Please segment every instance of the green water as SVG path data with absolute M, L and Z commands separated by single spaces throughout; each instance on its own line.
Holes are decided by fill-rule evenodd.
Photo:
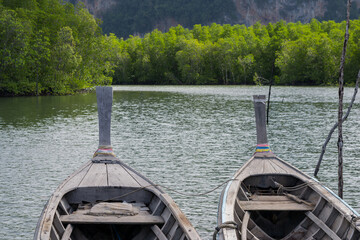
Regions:
M 118 157 L 156 183 L 189 194 L 205 192 L 217 186 L 228 179 L 253 154 L 256 143 L 252 94 L 267 94 L 267 87 L 219 87 L 115 86 L 112 121 L 112 144 Z M 1 188 L 0 203 L 0 239 L 31 239 L 39 216 L 44 205 L 56 187 L 82 164 L 90 159 L 98 144 L 96 96 L 92 93 L 80 96 L 0 98 L 0 144 L 2 151 L 0 158 L 0 184 Z M 337 118 L 337 88 L 273 87 L 272 100 L 268 130 L 268 138 L 272 149 L 278 156 L 311 175 L 318 159 L 321 147 L 330 129 Z M 356 211 L 360 209 L 360 195 L 359 191 L 360 175 L 360 105 L 357 99 L 349 118 L 344 124 L 344 175 L 345 199 Z M 173 197 L 204 239 L 210 239 L 216 223 L 217 207 L 222 187 L 207 195 L 199 197 L 190 197 L 171 191 L 166 191 Z M 320 181 L 337 193 L 337 150 L 336 145 L 337 131 L 328 146 L 319 175 Z M 345 91 L 345 103 L 349 102 L 354 90 L 348 87 Z

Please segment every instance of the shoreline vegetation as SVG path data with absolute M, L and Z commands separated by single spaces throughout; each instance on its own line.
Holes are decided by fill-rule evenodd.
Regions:
M 333 21 L 320 22 L 314 19 L 309 23 L 288 23 L 281 21 L 264 25 L 258 23 L 248 27 L 244 25 L 221 25 L 214 23 L 208 26 L 194 25 L 191 30 L 180 26 L 172 27 L 166 32 L 154 30 L 143 37 L 131 36 L 125 39 L 119 38 L 113 34 L 104 35 L 100 27 L 100 21 L 94 18 L 85 8 L 83 4 L 74 5 L 57 0 L 0 0 L 0 96 L 59 95 L 73 94 L 100 85 L 244 85 L 267 84 L 271 81 L 273 85 L 296 86 L 335 86 L 337 83 L 346 22 L 337 23 Z M 355 85 L 356 78 L 360 63 L 360 19 L 350 21 L 350 35 L 345 66 L 345 82 L 347 86 Z

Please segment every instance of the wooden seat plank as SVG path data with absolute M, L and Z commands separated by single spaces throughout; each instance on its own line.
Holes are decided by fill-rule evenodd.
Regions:
M 164 224 L 164 219 L 160 216 L 146 215 L 124 216 L 97 216 L 77 214 L 74 214 L 70 215 L 64 215 L 60 216 L 60 220 L 64 223 L 77 224 L 114 224 L 135 225 L 133 224 L 139 225 L 152 224 L 150 225 L 157 224 Z
M 304 204 L 299 203 L 289 200 L 287 201 L 238 201 L 241 208 L 245 211 L 296 211 L 312 211 L 314 207 Z

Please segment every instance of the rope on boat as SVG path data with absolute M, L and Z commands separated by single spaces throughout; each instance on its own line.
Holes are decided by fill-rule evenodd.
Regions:
M 360 216 L 352 215 L 351 214 L 351 218 L 352 222 L 356 222 L 360 220 Z
M 201 196 L 209 194 L 212 192 L 216 190 L 225 184 L 231 181 L 238 180 L 236 179 L 229 179 L 225 181 L 221 183 L 221 184 L 210 190 L 202 193 L 196 194 L 189 194 L 181 192 L 178 191 L 165 186 L 159 185 L 157 186 L 159 186 L 173 192 L 175 192 L 181 195 L 193 197 Z
M 283 193 L 283 190 L 291 192 L 292 191 L 294 191 L 299 190 L 311 185 L 313 183 L 307 182 L 305 182 L 301 184 L 291 187 L 286 187 L 272 179 L 272 180 L 274 183 L 278 188 L 278 192 L 279 194 Z
M 238 224 L 236 222 L 232 221 L 228 221 L 226 222 L 225 222 L 216 227 L 215 226 L 215 230 L 213 234 L 213 240 L 216 240 L 217 239 L 217 235 L 222 228 L 226 228 L 235 229 L 239 230 Z
M 206 195 L 211 193 L 212 192 L 213 192 L 225 184 L 231 181 L 238 180 L 236 179 L 229 179 L 225 181 L 221 183 L 221 184 L 210 190 L 202 193 L 196 194 L 189 194 L 182 192 L 179 191 L 163 185 L 157 184 L 152 184 L 135 189 L 135 190 L 119 196 L 117 196 L 107 200 L 102 200 L 105 201 L 115 200 L 129 195 L 130 195 L 134 193 L 150 187 L 160 187 L 166 189 L 170 191 L 175 192 L 181 195 L 192 197 L 196 197 Z
M 255 153 L 271 152 L 271 150 L 269 144 L 257 144 L 256 147 Z
M 105 148 L 100 147 L 100 149 L 99 147 L 95 153 L 94 152 L 93 158 L 99 155 L 111 156 L 116 157 L 116 155 L 114 153 L 112 148 L 110 147 L 103 147 Z

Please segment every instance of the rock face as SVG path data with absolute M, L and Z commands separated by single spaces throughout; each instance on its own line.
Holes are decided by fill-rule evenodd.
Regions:
M 96 17 L 101 19 L 101 18 L 107 11 L 109 9 L 113 6 L 117 4 L 116 0 L 64 0 L 75 4 L 76 4 L 79 2 L 83 2 L 88 10 L 92 14 Z
M 150 18 L 152 21 L 147 21 L 148 26 L 147 29 L 158 29 L 162 31 L 166 31 L 171 27 L 180 24 L 186 27 L 191 27 L 195 24 L 201 24 L 205 25 L 214 22 L 222 24 L 226 23 L 235 24 L 244 24 L 248 26 L 252 25 L 258 21 L 263 24 L 271 22 L 275 23 L 281 20 L 288 22 L 295 22 L 300 21 L 303 23 L 308 23 L 314 18 L 321 20 L 331 20 L 340 21 L 345 20 L 346 10 L 346 1 L 324 0 L 231 0 L 227 2 L 227 9 L 235 10 L 231 13 L 224 12 L 223 21 L 219 23 L 219 18 L 211 20 L 211 16 L 209 16 L 210 22 L 193 22 L 186 24 L 177 16 L 167 15 Z M 66 0 L 74 4 L 80 1 L 84 2 L 85 5 L 94 16 L 103 20 L 103 29 L 107 32 L 117 32 L 114 28 L 119 27 L 116 23 L 125 20 L 123 19 L 124 13 L 128 10 L 122 7 L 128 5 L 129 0 Z M 135 27 L 125 34 L 131 34 L 135 33 L 144 34 L 136 27 L 137 21 L 143 17 L 134 15 L 133 20 L 131 16 L 126 20 Z M 352 0 L 352 18 L 358 18 L 360 15 L 360 0 Z M 152 3 L 151 8 L 157 9 L 157 5 Z M 169 14 L 174 9 L 168 9 Z M 181 9 L 184 13 L 188 11 L 185 9 Z M 206 1 L 204 0 L 199 0 L 195 2 Z M 197 14 L 204 14 L 202 11 Z M 167 2 L 165 0 L 159 2 Z M 170 1 L 177 1 L 175 0 L 167 0 Z M 213 11 L 218 11 L 218 8 Z
M 303 1 L 293 0 L 269 0 L 265 1 L 249 0 L 233 0 L 235 4 L 238 15 L 238 19 L 240 23 L 247 25 L 252 25 L 258 21 L 264 24 L 271 22 L 276 22 L 281 20 L 285 20 L 287 22 L 295 22 L 300 21 L 304 23 L 309 22 L 313 18 L 324 18 L 325 13 L 327 10 L 327 2 L 324 0 L 307 0 Z
M 299 21 L 303 23 L 309 23 L 313 18 L 321 20 L 345 20 L 346 9 L 346 5 L 345 1 L 321 0 L 248 0 L 232 0 L 235 4 L 239 23 L 247 25 L 251 25 L 259 21 L 264 24 L 271 22 L 276 22 L 284 19 L 287 22 L 295 22 Z M 359 12 L 360 4 L 360 0 L 353 0 L 352 3 L 353 13 Z M 352 16 L 356 18 L 359 16 Z M 337 16 L 340 19 L 336 19 Z M 335 4 L 334 2 L 339 2 Z

